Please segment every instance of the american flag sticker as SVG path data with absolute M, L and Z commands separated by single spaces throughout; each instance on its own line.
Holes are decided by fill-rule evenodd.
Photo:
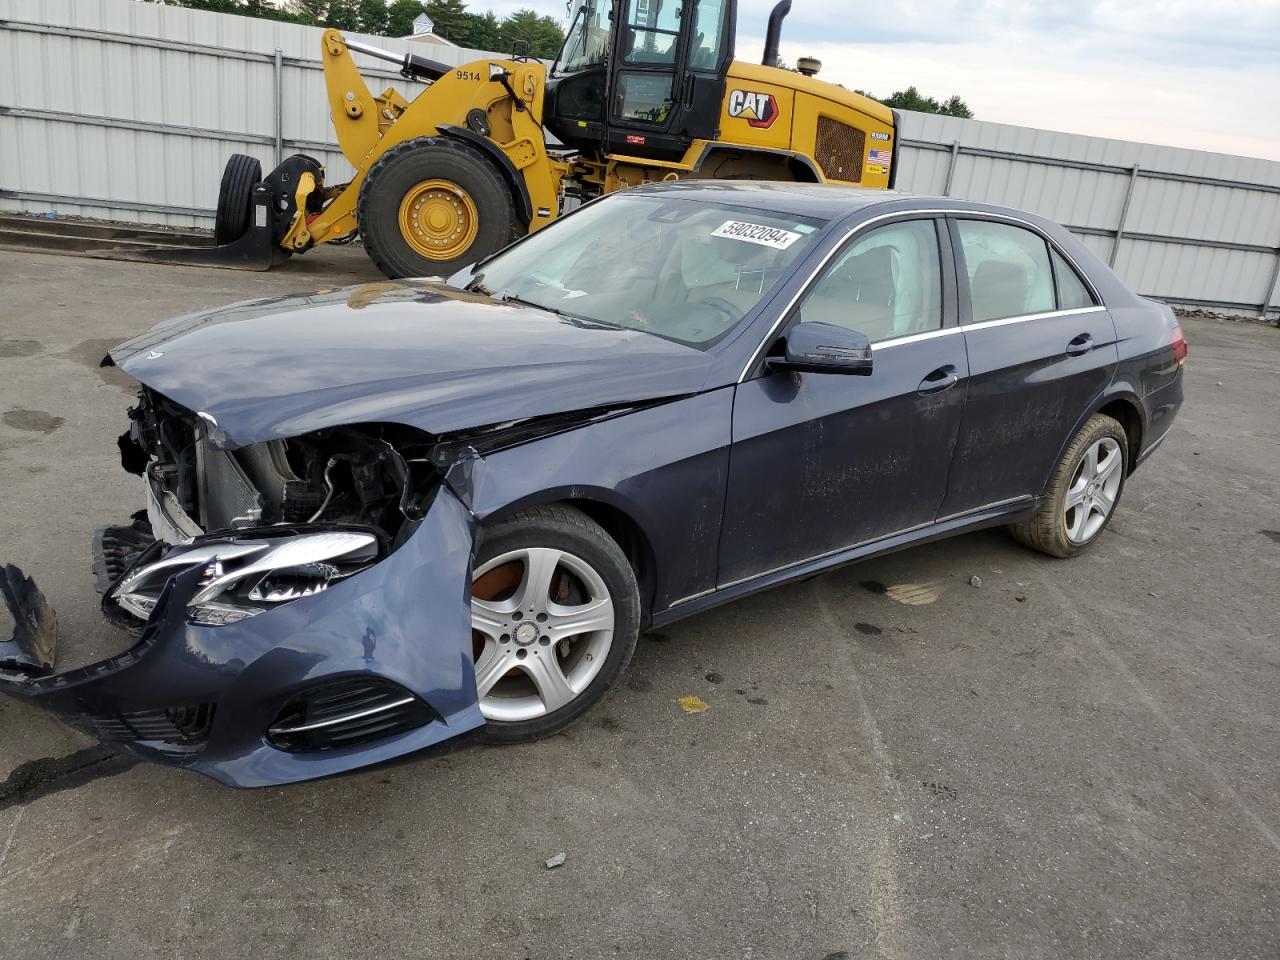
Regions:
M 869 163 L 873 165 L 889 165 L 891 158 L 891 151 L 883 149 L 870 149 L 868 157 Z

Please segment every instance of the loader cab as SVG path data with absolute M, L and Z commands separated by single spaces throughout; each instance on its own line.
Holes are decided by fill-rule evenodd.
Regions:
M 694 139 L 715 140 L 724 97 L 725 77 L 733 55 L 736 0 L 583 0 L 573 15 L 563 48 L 549 76 L 544 124 L 561 142 L 588 155 L 622 154 L 653 159 L 679 159 Z

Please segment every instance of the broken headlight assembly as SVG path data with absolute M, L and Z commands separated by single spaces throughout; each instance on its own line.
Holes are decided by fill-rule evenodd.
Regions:
M 369 530 L 336 529 L 303 532 L 295 529 L 246 530 L 233 537 L 202 538 L 189 544 L 171 547 L 157 560 L 144 558 L 108 594 L 121 608 L 144 621 L 149 618 L 170 578 L 199 565 L 204 571 L 186 610 L 189 623 L 214 627 L 252 617 L 299 598 L 315 595 L 378 561 L 384 552 L 380 537 Z

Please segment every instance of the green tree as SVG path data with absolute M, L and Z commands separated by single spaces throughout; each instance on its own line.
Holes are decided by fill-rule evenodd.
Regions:
M 468 27 L 465 45 L 474 49 L 490 51 L 497 51 L 502 43 L 500 22 L 491 10 L 483 14 L 467 14 L 468 20 Z
M 426 12 L 433 22 L 435 34 L 460 45 L 467 45 L 470 22 L 470 16 L 466 11 L 463 0 L 429 0 L 425 4 Z
M 413 30 L 413 20 L 424 11 L 424 4 L 419 0 L 395 0 L 389 7 L 386 34 L 393 37 L 403 37 L 411 35 Z
M 330 5 L 329 0 L 289 0 L 288 9 L 298 17 L 301 21 L 314 24 L 322 24 L 327 16 Z
M 360 29 L 360 19 L 355 0 L 334 0 L 329 5 L 323 24 L 343 31 L 355 31 Z
M 966 119 L 973 119 L 973 112 L 959 96 L 953 95 L 942 104 L 940 112 L 943 114 Z
M 504 19 L 500 26 L 500 38 L 503 50 L 511 50 L 515 44 L 522 41 L 528 43 L 530 55 L 539 58 L 551 59 L 557 55 L 563 42 L 564 36 L 559 24 L 550 16 L 539 16 L 535 11 L 528 9 L 520 9 Z
M 357 11 L 359 23 L 358 29 L 362 32 L 373 34 L 385 34 L 388 28 L 388 8 L 385 0 L 359 0 Z
M 959 96 L 954 95 L 942 102 L 924 95 L 912 84 L 905 90 L 895 92 L 888 97 L 879 97 L 863 91 L 857 91 L 892 108 L 919 112 L 953 116 L 968 119 L 973 118 L 973 112 Z
M 309 24 L 314 22 L 305 19 L 289 10 L 274 6 L 266 0 L 166 0 L 170 4 L 187 8 L 254 17 L 279 21 Z M 148 2 L 159 2 L 159 0 L 148 0 Z

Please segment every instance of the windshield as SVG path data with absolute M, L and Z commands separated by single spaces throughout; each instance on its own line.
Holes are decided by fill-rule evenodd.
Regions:
M 823 221 L 667 196 L 615 195 L 547 227 L 481 266 L 468 287 L 496 297 L 520 301 L 583 320 L 640 330 L 704 349 L 732 330 L 810 246 Z
M 610 5 L 608 0 L 585 0 L 578 9 L 571 24 L 559 58 L 553 68 L 553 74 L 571 73 L 604 63 L 607 56 L 609 37 L 609 17 Z

